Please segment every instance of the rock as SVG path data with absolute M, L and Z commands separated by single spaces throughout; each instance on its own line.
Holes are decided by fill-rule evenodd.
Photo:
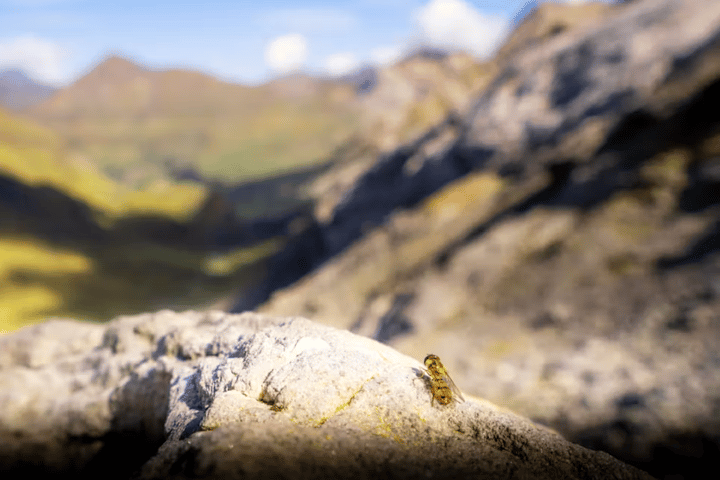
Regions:
M 466 161 L 502 172 L 536 171 L 547 164 L 571 160 L 583 164 L 600 153 L 622 149 L 620 142 L 630 140 L 644 124 L 646 128 L 671 117 L 696 95 L 701 95 L 720 76 L 719 45 L 720 4 L 712 1 L 662 0 L 636 2 L 615 8 L 613 15 L 605 14 L 599 24 L 557 35 L 549 42 L 518 50 L 505 69 L 482 94 L 469 116 L 464 133 L 457 147 Z M 656 148 L 681 133 L 677 131 L 670 137 L 653 138 L 647 149 Z M 593 161 L 589 168 L 573 173 L 587 176 L 599 167 Z M 626 122 L 631 119 L 644 122 L 631 128 Z
M 502 62 L 511 61 L 513 55 L 530 47 L 540 45 L 565 32 L 572 30 L 576 31 L 586 26 L 591 27 L 608 14 L 612 14 L 615 10 L 615 6 L 609 3 L 601 2 L 586 2 L 568 3 L 542 2 L 537 4 L 515 29 L 496 54 L 496 59 Z
M 458 112 L 465 112 L 475 95 L 490 81 L 497 69 L 495 64 L 479 62 L 471 56 L 462 52 L 446 53 L 421 48 L 393 65 L 373 70 L 373 89 L 360 97 L 361 106 L 361 130 L 331 157 L 332 167 L 309 186 L 309 194 L 316 202 L 316 216 L 323 225 L 332 222 L 334 216 L 344 217 L 339 208 L 333 213 L 346 196 L 366 192 L 368 197 L 354 203 L 356 207 L 363 201 L 381 209 L 375 216 L 384 215 L 386 208 L 413 201 L 447 182 L 445 172 L 431 172 L 427 175 L 421 191 L 398 192 L 397 198 L 385 198 L 383 202 L 372 202 L 372 194 L 382 194 L 382 187 L 378 189 L 365 181 L 386 174 L 391 181 L 403 181 L 394 165 L 405 165 L 410 157 L 417 159 L 424 158 L 443 147 L 447 138 L 457 136 L 453 129 Z M 407 174 L 421 167 L 410 160 L 412 166 L 403 170 Z M 454 179 L 460 174 L 453 169 L 450 173 Z M 417 182 L 413 182 L 413 189 L 418 190 Z M 363 183 L 359 189 L 356 184 Z
M 473 396 L 444 406 L 432 401 L 428 378 L 419 361 L 372 340 L 299 318 L 280 318 L 261 315 L 162 311 L 158 313 L 119 318 L 104 326 L 56 320 L 0 338 L 0 462 L 6 478 L 35 474 L 114 478 L 250 478 L 278 476 L 298 478 L 352 477 L 435 478 L 651 478 L 603 453 L 597 453 L 570 443 L 552 431 Z
M 419 49 L 395 64 L 377 70 L 374 88 L 360 98 L 362 105 L 362 132 L 380 151 L 390 151 L 423 135 L 425 131 L 437 124 L 451 112 L 464 111 L 470 100 L 489 82 L 496 70 L 495 65 L 478 61 L 468 54 L 460 52 L 448 53 L 430 49 Z

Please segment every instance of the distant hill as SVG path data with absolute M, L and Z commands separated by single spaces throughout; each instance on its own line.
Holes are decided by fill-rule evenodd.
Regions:
M 57 92 L 55 96 L 30 110 L 31 115 L 45 121 L 74 120 L 95 118 L 100 119 L 156 116 L 164 114 L 182 114 L 201 113 L 208 110 L 216 111 L 249 106 L 252 98 L 252 89 L 223 82 L 199 72 L 183 70 L 154 71 L 117 56 L 111 56 L 71 85 Z
M 0 112 L 0 212 L 6 231 L 23 237 L 0 243 L 0 284 L 12 286 L 0 293 L 0 307 L 19 324 L 47 314 L 69 313 L 100 319 L 122 312 L 172 306 L 195 306 L 204 301 L 214 302 L 243 285 L 251 292 L 264 278 L 264 259 L 289 238 L 309 228 L 306 197 L 330 199 L 321 205 L 336 204 L 334 192 L 340 194 L 388 142 L 389 148 L 439 122 L 477 87 L 476 64 L 466 56 L 418 51 L 392 66 L 377 69 L 377 88 L 360 95 L 352 79 L 332 79 L 292 74 L 255 87 L 227 83 L 200 72 L 184 70 L 153 70 L 121 57 L 109 57 L 71 85 L 20 113 Z M 42 242 L 52 242 L 74 250 L 72 269 L 59 271 L 54 260 L 58 253 L 39 254 L 50 248 Z M 311 193 L 304 187 L 318 175 L 318 187 Z M 335 166 L 326 177 L 325 161 Z M 143 292 L 143 285 L 153 285 L 152 292 Z M 153 277 L 153 281 L 139 282 L 135 279 Z M 388 136 L 374 128 L 387 128 Z M 42 274 L 16 274 L 25 270 Z M 204 244 L 212 251 L 197 250 Z
M 79 153 L 94 159 L 105 172 L 124 183 L 136 187 L 159 178 L 167 178 L 167 171 L 192 167 L 205 178 L 234 182 L 270 176 L 321 162 L 355 130 L 356 106 L 352 86 L 302 75 L 292 75 L 255 87 L 228 83 L 197 71 L 176 69 L 168 70 L 152 70 L 120 57 L 112 55 L 83 77 L 25 113 L 38 123 L 56 129 Z
M 41 84 L 31 79 L 23 72 L 19 70 L 7 70 L 0 72 L 0 106 L 4 107 L 11 110 L 21 110 L 39 103 L 50 97 L 57 90 L 50 86 Z

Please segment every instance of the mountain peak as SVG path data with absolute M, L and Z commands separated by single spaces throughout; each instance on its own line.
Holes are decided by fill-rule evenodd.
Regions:
M 114 55 L 108 57 L 101 62 L 80 81 L 90 78 L 94 78 L 103 81 L 103 83 L 123 83 L 147 72 L 147 69 L 124 57 Z
M 116 68 L 141 69 L 140 65 L 131 60 L 131 59 L 124 56 L 112 54 L 107 56 L 98 66 L 102 66 Z

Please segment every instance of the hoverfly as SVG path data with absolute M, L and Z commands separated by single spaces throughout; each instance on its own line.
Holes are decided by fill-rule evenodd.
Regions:
M 433 397 L 431 404 L 435 399 L 440 404 L 447 405 L 452 401 L 455 394 L 458 401 L 464 401 L 462 394 L 449 375 L 446 369 L 440 360 L 439 357 L 433 354 L 428 354 L 424 360 L 424 364 L 430 377 L 431 385 L 431 392 Z

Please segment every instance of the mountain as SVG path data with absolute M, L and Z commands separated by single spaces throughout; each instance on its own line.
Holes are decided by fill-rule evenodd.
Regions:
M 431 49 L 419 49 L 394 64 L 380 68 L 367 68 L 345 79 L 356 89 L 360 111 L 358 115 L 360 125 L 353 139 L 340 146 L 333 154 L 329 169 L 312 182 L 306 190 L 315 203 L 316 217 L 323 222 L 327 221 L 338 204 L 356 185 L 357 181 L 377 166 L 381 158 L 397 150 L 399 146 L 414 145 L 432 132 L 452 124 L 454 119 L 467 109 L 474 96 L 491 80 L 497 69 L 493 62 L 479 62 L 470 55 L 460 52 L 448 52 Z M 411 168 L 421 168 L 420 163 Z
M 319 213 L 304 239 L 279 256 L 263 292 L 239 297 L 237 310 L 256 308 L 271 315 L 299 315 L 378 339 L 417 359 L 436 352 L 466 392 L 509 407 L 559 431 L 566 438 L 633 463 L 657 477 L 700 478 L 720 469 L 720 361 L 720 193 L 720 3 L 710 0 L 639 0 L 621 5 L 553 5 L 530 14 L 491 62 L 495 71 L 463 109 L 396 148 L 379 153 L 355 172 L 348 163 L 345 184 L 338 173 L 336 202 Z M 369 157 L 359 146 L 347 154 Z
M 34 81 L 23 72 L 19 70 L 7 70 L 0 73 L 0 105 L 8 109 L 19 111 L 37 104 L 50 97 L 57 90 L 50 86 L 41 84 Z
M 355 88 L 355 92 L 359 95 L 365 94 L 373 90 L 376 84 L 378 67 L 368 66 L 367 65 L 336 79 L 336 81 L 349 84 Z
M 154 71 L 136 64 L 122 57 L 112 56 L 103 61 L 87 74 L 68 87 L 59 91 L 50 99 L 32 108 L 29 112 L 34 118 L 47 122 L 92 119 L 120 119 L 130 117 L 156 117 L 160 115 L 184 115 L 243 107 L 248 108 L 252 99 L 252 89 L 223 82 L 199 72 L 184 70 L 174 70 Z
M 380 73 L 376 90 L 359 95 L 353 82 L 292 74 L 253 88 L 227 83 L 196 71 L 181 70 L 153 70 L 121 57 L 109 57 L 71 85 L 22 114 L 0 115 L 0 205 L 7 230 L 23 236 L 22 247 L 0 245 L 8 255 L 0 255 L 0 280 L 13 287 L 0 296 L 0 305 L 19 323 L 31 321 L 46 312 L 72 313 L 102 319 L 124 311 L 140 311 L 154 306 L 197 305 L 194 295 L 215 301 L 242 283 L 247 288 L 264 278 L 263 259 L 285 243 L 302 242 L 315 201 L 319 210 L 335 204 L 339 195 L 376 159 L 382 143 L 394 136 L 412 137 L 445 117 L 450 109 L 470 97 L 475 63 L 447 53 L 418 52 Z M 76 248 L 75 260 L 88 271 L 73 275 L 55 271 L 51 256 L 32 252 L 53 251 L 59 246 Z M 387 136 L 366 129 L 387 115 L 396 115 L 400 120 L 387 130 Z M 154 293 L 144 291 L 134 278 L 153 276 Z M 47 291 L 49 298 L 24 301 L 24 293 Z M 96 292 L 110 284 L 115 294 Z M 398 100 L 382 106 L 383 98 L 389 99 L 398 94 Z M 24 270 L 43 273 L 16 275 L 11 273 Z M 123 262 L 125 257 L 144 261 Z
M 197 71 L 179 69 L 152 70 L 121 57 L 111 56 L 73 84 L 59 91 L 51 98 L 25 112 L 32 119 L 59 132 L 77 153 L 93 158 L 105 172 L 131 186 L 138 186 L 158 178 L 168 178 L 168 166 L 173 170 L 193 168 L 204 178 L 234 182 L 269 176 L 323 162 L 336 146 L 348 137 L 356 125 L 356 108 L 351 87 L 300 75 L 289 76 L 257 87 L 251 87 L 225 82 Z
M 399 145 L 412 149 L 426 137 L 435 138 L 438 131 L 446 135 L 459 126 L 456 120 L 466 113 L 478 93 L 483 91 L 502 71 L 513 72 L 510 63 L 516 60 L 516 54 L 531 51 L 533 46 L 543 46 L 561 34 L 578 35 L 587 27 L 598 24 L 605 16 L 617 11 L 618 7 L 601 2 L 579 4 L 534 3 L 524 14 L 494 58 L 480 62 L 467 53 L 424 47 L 419 47 L 394 64 L 379 68 L 366 68 L 342 78 L 354 86 L 359 95 L 361 127 L 356 138 L 344 147 L 337 157 L 333 167 L 308 189 L 317 203 L 316 214 L 322 222 L 332 217 L 332 211 L 363 175 L 374 168 L 382 154 L 395 150 Z M 442 148 L 443 140 L 439 137 L 435 143 L 430 142 L 424 149 Z
M 577 34 L 582 31 L 583 26 L 596 24 L 605 15 L 616 10 L 616 6 L 604 2 L 597 1 L 593 2 L 567 3 L 545 2 L 541 3 L 533 2 L 534 6 L 527 11 L 528 4 L 517 17 L 518 23 L 510 36 L 496 54 L 496 60 L 501 62 L 511 58 L 514 53 L 533 45 L 540 45 L 563 32 L 572 31 Z
M 462 52 L 449 52 L 433 49 L 419 49 L 394 64 L 377 70 L 374 75 L 373 88 L 361 96 L 364 133 L 381 149 L 388 149 L 416 138 L 432 126 L 441 122 L 449 113 L 461 111 L 474 94 L 488 82 L 494 73 L 493 64 L 486 62 L 479 62 L 470 55 Z

